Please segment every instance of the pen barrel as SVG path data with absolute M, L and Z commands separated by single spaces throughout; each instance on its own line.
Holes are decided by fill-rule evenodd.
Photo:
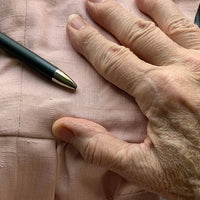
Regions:
M 7 36 L 0 32 L 0 47 L 5 51 L 17 58 L 29 66 L 45 76 L 51 80 L 57 68 L 53 65 L 36 54 L 18 43 Z

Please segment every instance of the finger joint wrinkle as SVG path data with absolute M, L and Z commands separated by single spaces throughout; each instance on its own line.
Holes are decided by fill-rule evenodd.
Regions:
M 172 16 L 167 27 L 167 31 L 166 29 L 167 34 L 172 36 L 185 31 L 187 30 L 191 30 L 191 29 L 195 31 L 198 28 L 192 23 L 191 22 L 191 21 L 185 18 L 177 18 L 177 16 L 173 16 L 173 18 Z
M 129 25 L 127 24 L 125 29 L 123 30 L 123 34 L 124 36 L 126 31 L 126 38 L 124 42 L 125 42 L 125 45 L 132 45 L 138 41 L 139 41 L 144 37 L 151 36 L 154 31 L 155 33 L 156 28 L 155 23 L 151 22 L 147 22 L 143 20 L 139 20 L 134 23 L 135 24 Z

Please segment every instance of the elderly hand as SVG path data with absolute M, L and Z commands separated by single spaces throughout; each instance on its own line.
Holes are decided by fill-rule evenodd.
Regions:
M 53 126 L 53 132 L 56 136 L 73 145 L 81 154 L 86 161 L 102 166 L 117 173 L 129 181 L 138 185 L 142 188 L 159 194 L 170 199 L 200 199 L 200 50 L 200 29 L 182 15 L 171 0 L 137 0 L 137 5 L 141 11 L 152 17 L 159 27 L 152 22 L 136 18 L 112 0 L 87 0 L 87 8 L 90 16 L 100 25 L 115 36 L 123 46 L 118 45 L 106 39 L 78 15 L 71 15 L 68 22 L 67 31 L 71 42 L 75 49 L 85 57 L 103 77 L 117 86 L 135 98 L 138 105 L 148 120 L 147 136 L 142 144 L 130 144 L 117 138 L 100 125 L 83 119 L 63 118 L 55 122 Z

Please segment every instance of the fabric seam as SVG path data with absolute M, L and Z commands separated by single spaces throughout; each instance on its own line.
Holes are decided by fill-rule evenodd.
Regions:
M 18 138 L 20 134 L 21 130 L 21 113 L 22 101 L 22 97 L 23 81 L 23 62 L 21 65 L 21 76 L 20 83 L 19 100 L 19 116 L 18 121 L 19 119 L 18 124 L 18 133 L 16 137 L 16 194 L 17 192 L 19 183 L 18 185 L 18 171 L 19 167 L 18 166 L 19 162 L 18 157 Z M 26 3 L 25 12 L 24 29 L 24 40 L 23 42 L 25 47 L 26 34 L 27 22 L 27 0 L 24 2 Z M 18 197 L 18 195 L 15 195 L 15 199 L 19 198 Z

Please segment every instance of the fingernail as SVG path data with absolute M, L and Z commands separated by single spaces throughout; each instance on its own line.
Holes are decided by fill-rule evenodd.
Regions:
M 102 2 L 104 0 L 88 0 L 95 3 Z
M 74 28 L 78 30 L 79 30 L 85 26 L 86 24 L 86 23 L 80 16 L 76 14 L 73 14 L 69 16 L 68 19 L 68 23 Z
M 55 136 L 62 140 L 66 142 L 70 142 L 71 138 L 74 136 L 72 132 L 67 128 L 63 126 L 61 126 L 53 125 L 52 131 Z

